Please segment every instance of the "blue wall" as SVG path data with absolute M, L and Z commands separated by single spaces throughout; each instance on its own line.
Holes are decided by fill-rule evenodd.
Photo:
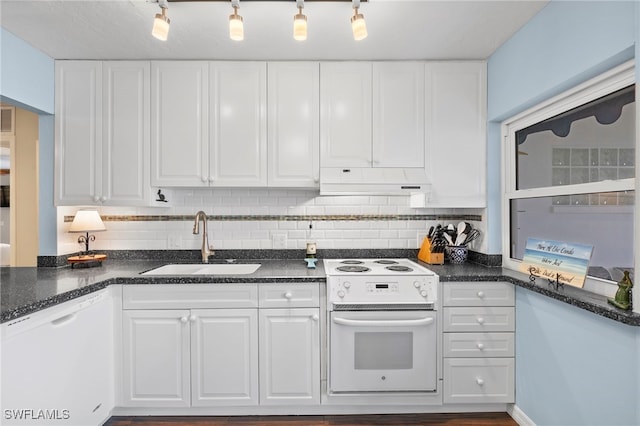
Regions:
M 634 57 L 635 25 L 635 3 L 616 1 L 552 1 L 497 50 L 488 60 L 488 206 L 487 210 L 488 224 L 487 244 L 489 253 L 501 254 L 500 175 L 501 171 L 500 122 L 570 88 Z
M 534 293 L 522 288 L 516 288 L 516 404 L 536 425 L 640 425 L 640 328 L 627 326 Z M 614 1 L 588 2 L 551 1 L 546 7 L 492 55 L 488 62 L 488 210 L 488 239 L 489 253 L 502 253 L 501 240 L 500 182 L 501 152 L 500 122 L 608 69 L 634 57 L 638 13 L 635 3 Z
M 39 255 L 57 255 L 57 235 L 56 210 L 53 203 L 54 179 L 54 122 L 53 118 L 54 108 L 55 68 L 54 60 L 0 27 L 0 101 L 32 111 L 39 114 Z

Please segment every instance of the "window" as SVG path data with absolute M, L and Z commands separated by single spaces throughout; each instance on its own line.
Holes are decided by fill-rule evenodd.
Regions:
M 502 130 L 504 144 L 503 239 L 504 267 L 518 269 L 528 237 L 593 245 L 593 250 L 586 289 L 609 295 L 611 289 L 601 283 L 620 281 L 624 269 L 634 271 L 634 229 L 636 158 L 635 115 L 635 82 L 633 64 L 627 63 L 527 111 L 503 123 Z

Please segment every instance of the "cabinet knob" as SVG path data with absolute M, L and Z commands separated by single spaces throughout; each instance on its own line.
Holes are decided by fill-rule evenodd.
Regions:
M 197 318 L 195 315 L 191 315 L 189 318 L 190 323 L 191 322 L 195 322 Z
M 205 176 L 202 176 L 201 179 L 203 183 L 209 182 L 208 181 L 209 179 Z
M 316 322 L 319 320 L 319 316 L 317 314 L 313 314 L 311 317 L 312 320 Z
M 485 322 L 484 318 L 480 317 L 478 317 L 477 320 L 478 324 L 483 324 Z
M 482 297 L 483 299 L 485 295 L 483 291 L 478 291 L 477 294 L 478 297 L 482 299 Z
M 479 386 L 483 386 L 484 384 L 484 380 L 480 378 L 476 378 L 476 382 Z
M 479 350 L 483 350 L 484 348 L 484 344 L 482 343 L 477 343 L 477 345 L 476 345 Z
M 184 316 L 180 318 L 180 322 L 183 323 L 183 324 L 188 322 L 188 318 L 185 316 Z
M 100 196 L 100 201 L 103 202 L 104 202 L 108 199 L 104 196 L 102 196 L 101 198 Z
M 319 178 L 318 177 L 314 177 L 314 183 L 317 183 L 315 184 L 319 183 Z
M 292 299 L 293 296 L 291 292 L 286 292 L 284 295 L 285 298 L 289 300 Z
M 94 202 L 99 202 L 100 200 L 101 199 L 97 196 L 94 196 L 93 199 Z
M 209 182 L 214 182 L 215 178 L 214 180 L 214 177 L 209 177 Z

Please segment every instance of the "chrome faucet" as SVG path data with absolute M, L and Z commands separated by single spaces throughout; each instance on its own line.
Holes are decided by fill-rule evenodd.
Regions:
M 202 246 L 201 248 L 202 260 L 203 263 L 208 263 L 208 258 L 214 254 L 213 247 L 209 246 L 208 238 L 207 225 L 207 215 L 202 211 L 198 211 L 195 216 L 195 220 L 193 228 L 193 234 L 199 234 L 199 223 L 201 219 L 203 223 Z

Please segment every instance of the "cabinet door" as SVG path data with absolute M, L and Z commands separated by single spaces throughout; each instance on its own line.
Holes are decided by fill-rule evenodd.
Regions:
M 101 128 L 102 106 L 102 63 L 98 61 L 57 61 L 55 65 L 56 75 L 55 98 L 55 141 L 57 166 L 55 191 L 57 204 L 62 205 L 94 204 L 100 201 L 102 183 L 101 144 L 102 132 Z
M 266 112 L 266 62 L 210 62 L 211 116 L 210 180 L 213 186 L 267 186 L 267 151 Z
M 320 372 L 319 321 L 319 308 L 301 308 L 297 309 L 260 309 L 260 405 L 315 405 L 320 403 Z
M 150 186 L 150 174 L 149 170 L 150 158 L 149 148 L 150 106 L 150 62 L 111 61 L 103 63 L 103 109 L 102 164 L 103 176 L 101 200 L 103 204 L 122 205 L 148 205 Z
M 273 187 L 303 187 L 316 188 L 319 184 L 319 64 L 315 62 L 277 62 L 268 64 L 268 142 L 269 150 L 268 173 L 268 186 Z
M 338 62 L 334 63 L 320 63 L 320 127 L 321 167 L 371 167 L 372 157 L 371 121 L 372 107 L 371 87 L 372 77 L 372 64 L 367 62 Z
M 373 167 L 410 167 L 423 168 L 425 163 L 424 144 L 424 62 L 382 62 L 373 64 Z
M 151 181 L 153 186 L 207 186 L 209 181 L 209 139 L 208 135 L 209 123 L 209 110 L 208 62 L 194 61 L 163 61 L 151 63 L 152 78 L 151 95 L 152 114 L 151 119 Z
M 192 406 L 209 406 L 258 405 L 258 330 L 257 309 L 212 309 L 210 310 L 192 310 L 191 343 L 191 368 Z
M 430 62 L 425 65 L 426 95 L 426 118 L 425 118 L 427 158 L 427 170 L 433 182 L 430 206 L 437 207 L 486 207 L 486 64 L 482 62 Z
M 150 407 L 185 407 L 190 405 L 190 343 L 189 310 L 125 310 L 123 314 L 123 404 L 127 406 Z

